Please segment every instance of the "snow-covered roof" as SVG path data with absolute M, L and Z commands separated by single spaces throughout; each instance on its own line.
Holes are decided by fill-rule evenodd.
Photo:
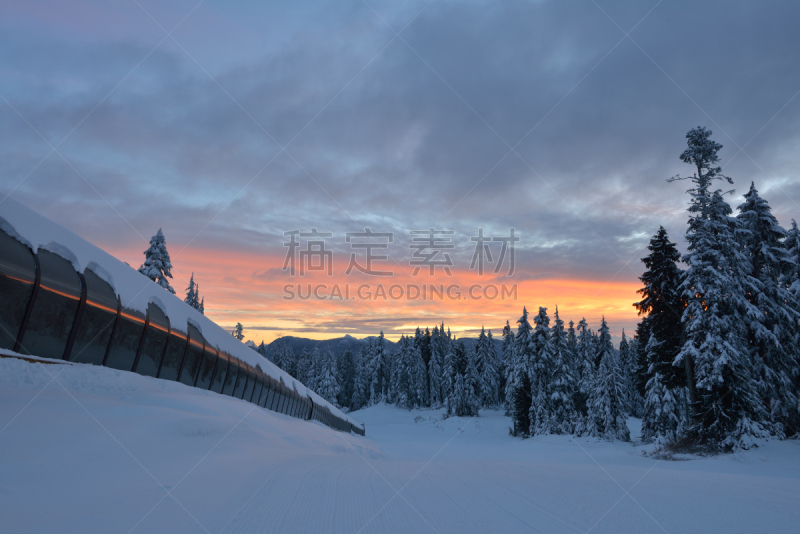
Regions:
M 145 275 L 61 226 L 10 198 L 6 198 L 0 205 L 0 228 L 35 251 L 41 248 L 57 254 L 70 262 L 78 272 L 83 273 L 87 267 L 111 285 L 118 295 L 123 306 L 146 313 L 149 302 L 159 305 L 169 318 L 172 325 L 186 331 L 186 323 L 194 325 L 209 343 L 254 367 L 258 365 L 264 373 L 277 380 L 281 379 L 290 388 L 294 387 L 301 394 L 309 395 L 315 403 L 328 407 L 333 414 L 360 426 L 358 422 L 350 418 L 314 392 L 240 341 L 200 312 L 153 282 Z

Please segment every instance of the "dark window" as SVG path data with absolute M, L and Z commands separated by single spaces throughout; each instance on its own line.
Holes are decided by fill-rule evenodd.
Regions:
M 271 411 L 277 411 L 277 404 L 280 397 L 280 391 L 279 384 L 274 380 L 272 380 L 270 393 L 267 406 Z
M 239 371 L 239 364 L 236 358 L 231 356 L 227 375 L 225 381 L 223 392 L 224 395 L 233 396 L 238 377 Z
M 13 350 L 15 345 L 33 292 L 36 272 L 33 252 L 26 246 L 0 229 L 0 294 L 3 298 L 0 308 L 0 348 Z
M 56 254 L 40 249 L 38 255 L 41 272 L 41 284 L 31 312 L 30 318 L 24 333 L 20 349 L 20 353 L 50 358 L 59 359 L 63 358 L 68 339 L 74 323 L 81 297 L 81 281 L 71 263 Z
M 206 342 L 204 350 L 204 355 L 195 387 L 207 390 L 210 389 L 211 384 L 215 367 L 217 363 L 217 350 Z
M 218 357 L 217 366 L 211 386 L 211 390 L 217 393 L 222 393 L 228 369 L 228 365 L 229 359 L 227 354 L 221 351 L 220 350 Z
M 170 331 L 169 338 L 159 373 L 158 378 L 169 380 L 176 381 L 184 355 L 186 351 L 187 335 L 173 327 Z
M 69 356 L 69 361 L 102 365 L 111 337 L 118 310 L 118 302 L 116 294 L 111 286 L 90 270 L 86 268 L 84 275 L 87 288 L 87 297 L 82 318 L 77 330 L 75 342 Z
M 148 304 L 148 325 L 140 351 L 138 362 L 133 370 L 142 375 L 156 377 L 159 369 L 164 352 L 165 347 L 169 338 L 169 320 L 159 306 L 152 303 Z
M 262 407 L 266 407 L 269 393 L 269 389 L 270 385 L 269 377 L 265 374 L 263 376 L 263 386 L 259 401 L 259 405 Z
M 288 390 L 285 385 L 282 381 L 280 385 L 281 389 L 281 396 L 282 398 L 277 411 L 284 414 L 286 413 L 286 407 L 289 399 L 288 394 Z
M 203 348 L 204 340 L 201 334 L 193 325 L 189 324 L 188 327 L 189 341 L 182 365 L 178 380 L 182 383 L 190 386 L 194 386 L 203 356 Z
M 123 307 L 120 312 L 110 343 L 105 364 L 108 367 L 121 370 L 131 371 L 139 348 L 144 330 L 145 316 L 141 312 Z
M 276 388 L 275 383 L 273 379 L 269 378 L 267 384 L 267 396 L 264 405 L 265 408 L 272 410 L 272 408 L 276 394 Z
M 247 368 L 247 382 L 243 396 L 243 400 L 250 402 L 251 401 L 255 385 L 255 380 L 256 376 L 252 367 L 248 365 Z
M 242 399 L 245 388 L 247 381 L 246 363 L 239 361 L 239 366 L 240 368 L 238 374 L 235 388 L 232 396 L 239 399 Z
M 261 405 L 261 395 L 263 391 L 264 382 L 263 381 L 263 376 L 260 369 L 256 369 L 257 376 L 256 383 L 251 402 L 256 403 L 254 404 Z

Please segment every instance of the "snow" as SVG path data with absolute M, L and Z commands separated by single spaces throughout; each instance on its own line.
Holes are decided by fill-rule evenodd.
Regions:
M 354 413 L 367 427 L 367 438 L 336 432 L 319 424 L 292 419 L 245 402 L 176 383 L 90 365 L 47 365 L 0 357 L 0 532 L 178 532 L 353 532 L 374 533 L 439 532 L 795 532 L 800 521 L 800 441 L 770 441 L 755 450 L 706 458 L 688 457 L 688 461 L 659 461 L 641 455 L 643 448 L 627 443 L 549 435 L 523 440 L 508 436 L 509 419 L 499 412 L 483 411 L 479 418 L 443 418 L 440 410 L 404 410 L 381 404 Z M 634 440 L 641 434 L 638 419 L 627 420 Z
M 285 384 L 303 394 L 311 396 L 315 403 L 328 406 L 333 414 L 359 425 L 360 423 L 349 417 L 315 393 L 254 351 L 250 349 L 197 310 L 187 305 L 179 298 L 169 293 L 133 268 L 52 221 L 10 198 L 0 204 L 0 228 L 35 251 L 42 248 L 59 255 L 71 262 L 75 269 L 82 273 L 85 268 L 90 268 L 111 285 L 120 297 L 123 306 L 146 313 L 148 303 L 153 302 L 165 311 L 172 324 L 185 332 L 187 323 L 193 324 L 211 344 L 253 366 L 259 365 L 264 372 L 277 380 L 282 378 Z

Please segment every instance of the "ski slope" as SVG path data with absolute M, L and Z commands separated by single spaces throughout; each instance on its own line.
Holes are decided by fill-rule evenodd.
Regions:
M 442 418 L 439 410 L 407 412 L 384 404 L 353 413 L 354 418 L 367 424 L 367 438 L 353 436 L 261 409 L 242 401 L 170 382 L 90 365 L 41 364 L 0 357 L 0 532 L 214 532 L 406 533 L 429 532 L 796 532 L 800 523 L 800 441 L 770 442 L 755 450 L 739 454 L 682 461 L 657 461 L 641 455 L 642 447 L 557 436 L 522 440 L 508 437 L 508 419 L 498 412 L 484 412 L 478 419 Z M 638 435 L 637 421 L 631 419 L 632 435 Z

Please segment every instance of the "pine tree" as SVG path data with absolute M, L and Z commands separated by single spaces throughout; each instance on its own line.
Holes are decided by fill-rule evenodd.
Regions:
M 532 327 L 529 322 L 527 310 L 524 306 L 522 316 L 518 321 L 518 332 L 514 339 L 512 354 L 511 368 L 506 385 L 506 402 L 512 406 L 511 415 L 514 425 L 515 434 L 528 435 L 531 421 L 529 411 L 531 406 L 530 356 L 532 349 Z M 524 414 L 520 411 L 523 407 L 527 410 Z
M 513 370 L 513 353 L 515 342 L 515 337 L 508 320 L 503 329 L 503 342 L 502 353 L 503 357 L 500 389 L 500 393 L 506 411 L 506 415 L 510 415 L 513 400 L 508 393 L 508 384 L 510 381 L 510 376 Z
M 687 304 L 682 317 L 686 340 L 674 363 L 686 365 L 687 383 L 693 422 L 692 433 L 700 441 L 715 447 L 740 449 L 752 446 L 754 438 L 766 435 L 766 414 L 751 376 L 752 368 L 749 357 L 746 325 L 759 317 L 760 311 L 747 300 L 748 291 L 757 291 L 758 282 L 750 275 L 751 267 L 734 234 L 737 224 L 730 216 L 731 210 L 719 190 L 710 191 L 713 180 L 722 179 L 732 183 L 730 178 L 722 176 L 720 167 L 713 166 L 718 160 L 717 153 L 722 146 L 710 139 L 711 132 L 701 127 L 687 133 L 688 147 L 680 159 L 696 166 L 697 172 L 691 177 L 694 187 L 687 192 L 691 195 L 689 227 L 686 236 L 690 246 L 684 260 L 688 265 L 682 285 L 683 297 Z
M 574 398 L 574 404 L 579 416 L 585 418 L 588 412 L 588 406 L 587 404 L 588 396 L 593 386 L 594 376 L 594 349 L 590 332 L 585 318 L 582 318 L 578 325 L 577 332 L 575 370 L 578 386 L 575 390 Z
M 204 297 L 202 297 L 198 309 L 200 312 L 200 313 L 204 315 Z
M 592 435 L 611 440 L 617 439 L 624 441 L 630 441 L 629 430 L 627 426 L 625 407 L 626 403 L 624 381 L 617 356 L 612 344 L 607 324 L 603 317 L 598 340 L 598 354 L 600 361 L 596 371 L 591 392 L 588 399 L 588 427 Z
M 172 278 L 171 269 L 172 267 L 164 236 L 160 228 L 155 236 L 150 239 L 150 247 L 144 252 L 145 256 L 145 261 L 137 271 L 147 276 L 153 281 L 174 295 L 175 291 L 168 282 L 167 278 Z
M 639 278 L 645 286 L 637 292 L 642 295 L 643 300 L 634 304 L 640 316 L 644 316 L 637 330 L 640 339 L 646 346 L 650 333 L 657 337 L 659 342 L 657 351 L 648 353 L 656 360 L 644 361 L 644 352 L 636 355 L 637 363 L 637 379 L 636 386 L 640 397 L 644 394 L 645 386 L 655 371 L 659 373 L 663 382 L 670 388 L 682 387 L 686 385 L 686 377 L 685 366 L 675 366 L 673 363 L 682 346 L 683 327 L 681 319 L 686 302 L 682 299 L 680 286 L 683 275 L 677 264 L 680 255 L 674 243 L 670 241 L 664 228 L 660 227 L 658 232 L 651 238 L 648 248 L 650 254 L 642 260 L 648 270 Z
M 368 349 L 368 345 L 364 344 L 359 350 L 356 360 L 356 371 L 353 388 L 353 394 L 350 403 L 351 410 L 356 410 L 360 409 L 368 404 L 368 391 L 369 385 L 367 369 L 366 365 L 369 353 Z
M 337 399 L 339 391 L 339 385 L 337 377 L 336 361 L 331 351 L 327 350 L 319 363 L 319 376 L 317 382 L 317 387 L 316 392 L 324 399 L 334 405 L 338 406 Z
M 243 329 L 243 325 L 239 322 L 237 322 L 237 323 L 231 334 L 234 337 L 241 342 L 244 338 Z
M 193 273 L 192 272 L 190 279 L 189 285 L 186 291 L 186 296 L 183 301 L 194 308 L 199 308 L 199 303 L 197 294 L 196 287 L 193 277 Z
M 431 406 L 438 407 L 444 403 L 443 386 L 443 355 L 440 347 L 441 343 L 438 327 L 434 327 L 433 333 L 431 337 L 430 346 L 431 353 L 430 356 L 428 373 L 429 379 L 429 389 L 431 401 Z
M 463 410 L 463 415 L 477 416 L 481 405 L 480 394 L 480 378 L 476 364 L 476 356 L 474 352 L 467 357 L 467 364 L 464 375 L 464 386 L 465 396 Z
M 491 330 L 488 330 L 483 342 L 483 346 L 480 352 L 483 360 L 482 368 L 479 368 L 480 378 L 480 388 L 482 405 L 488 407 L 496 407 L 500 402 L 500 366 Z
M 792 381 L 793 370 L 796 364 L 797 347 L 794 338 L 800 316 L 794 296 L 782 282 L 793 267 L 790 255 L 784 244 L 787 234 L 772 214 L 769 204 L 759 196 L 753 183 L 745 196 L 745 202 L 739 206 L 737 218 L 741 224 L 740 239 L 751 266 L 750 275 L 758 282 L 757 291 L 748 293 L 748 300 L 761 312 L 757 320 L 749 323 L 749 345 L 759 392 L 772 421 L 784 425 L 798 413 L 798 404 Z
M 532 404 L 530 417 L 531 423 L 530 435 L 549 434 L 550 430 L 551 414 L 549 387 L 552 373 L 553 357 L 551 353 L 549 319 L 546 308 L 540 306 L 538 315 L 534 319 L 535 326 L 531 340 L 532 354 L 529 370 L 531 385 Z
M 307 374 L 306 379 L 306 386 L 319 393 L 320 380 L 322 367 L 322 356 L 317 347 L 315 347 L 310 354 L 306 371 Z
M 338 404 L 343 407 L 349 407 L 353 396 L 355 386 L 356 370 L 355 358 L 349 345 L 345 349 L 337 363 L 340 388 L 338 396 Z
M 644 414 L 642 420 L 642 441 L 647 442 L 655 442 L 661 445 L 674 443 L 677 439 L 681 418 L 678 404 L 673 390 L 666 387 L 660 373 L 654 371 L 647 384 L 644 408 Z M 656 355 L 659 351 L 659 343 L 655 335 L 650 335 L 646 351 L 651 354 L 652 361 L 657 362 Z M 651 366 L 656 367 L 655 363 Z
M 560 317 L 556 307 L 554 318 L 555 325 L 552 330 L 549 342 L 549 352 L 552 357 L 551 377 L 548 386 L 548 392 L 550 409 L 549 414 L 549 427 L 547 433 L 558 434 L 571 434 L 575 432 L 577 421 L 577 415 L 573 403 L 573 394 L 577 386 L 573 371 L 572 357 L 567 334 L 564 329 L 564 324 Z
M 420 407 L 429 406 L 430 402 L 429 386 L 428 381 L 429 381 L 428 372 L 422 355 L 423 341 L 415 346 L 412 353 L 414 368 L 414 382 L 415 404 Z
M 637 361 L 635 352 L 632 350 L 623 328 L 619 349 L 619 357 L 628 403 L 626 407 L 626 411 L 635 417 L 642 417 L 643 399 L 639 392 L 637 385 Z

